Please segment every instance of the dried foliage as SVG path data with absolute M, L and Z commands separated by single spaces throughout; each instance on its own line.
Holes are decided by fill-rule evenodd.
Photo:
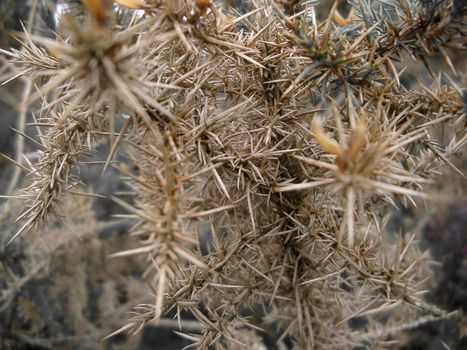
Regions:
M 60 222 L 54 219 L 44 228 L 30 234 L 21 236 L 11 244 L 5 247 L 6 240 L 1 240 L 0 291 L 0 348 L 5 349 L 18 349 L 29 348 L 52 349 L 62 348 L 79 349 L 85 347 L 91 349 L 101 349 L 102 345 L 99 340 L 120 326 L 125 313 L 133 303 L 149 301 L 149 290 L 141 279 L 135 278 L 135 274 L 144 267 L 144 261 L 133 260 L 107 261 L 109 252 L 127 247 L 130 239 L 123 236 L 125 230 L 130 226 L 123 222 L 96 222 L 89 197 L 68 197 L 67 206 L 63 209 L 64 219 Z M 2 239 L 14 232 L 15 227 L 11 224 L 23 204 L 16 200 L 2 204 L 0 217 L 1 221 Z M 136 348 L 141 339 L 137 336 L 112 342 L 111 346 L 116 349 Z
M 119 167 L 137 199 L 131 204 L 115 197 L 135 223 L 131 232 L 142 246 L 113 254 L 117 256 L 143 255 L 149 263 L 144 275 L 153 287 L 154 303 L 137 305 L 127 325 L 118 331 L 136 332 L 170 311 L 189 311 L 203 327 L 201 334 L 184 335 L 198 348 L 253 347 L 257 338 L 245 335 L 273 324 L 279 332 L 279 340 L 288 339 L 298 349 L 389 345 L 395 332 L 447 315 L 424 301 L 422 295 L 430 257 L 418 249 L 415 234 L 401 234 L 395 239 L 388 238 L 385 226 L 391 206 L 433 200 L 422 189 L 437 176 L 442 163 L 454 167 L 450 160 L 465 144 L 465 93 L 460 88 L 466 73 L 457 71 L 449 55 L 467 49 L 466 9 L 462 1 L 401 0 L 351 1 L 349 16 L 342 16 L 335 3 L 323 20 L 317 15 L 317 1 L 252 0 L 234 8 L 230 2 L 163 0 L 84 1 L 84 20 L 71 12 L 62 14 L 57 36 L 54 40 L 26 32 L 21 38 L 22 49 L 3 52 L 15 66 L 12 77 L 23 76 L 39 87 L 28 100 L 35 112 L 38 136 L 26 136 L 37 146 L 38 160 L 23 165 L 30 183 L 21 194 L 29 206 L 20 217 L 26 222 L 13 238 L 55 217 L 64 195 L 80 183 L 75 174 L 84 156 L 92 153 L 98 143 L 109 139 L 113 144 L 105 166 L 109 166 L 117 149 L 124 146 L 132 165 Z M 432 75 L 433 84 L 409 90 L 401 83 L 404 72 L 400 60 L 421 60 Z M 452 78 L 437 72 L 427 56 L 439 54 L 451 69 Z

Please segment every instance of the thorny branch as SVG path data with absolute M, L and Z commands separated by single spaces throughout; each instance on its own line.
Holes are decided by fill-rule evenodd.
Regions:
M 14 237 L 45 222 L 54 215 L 64 193 L 79 183 L 72 171 L 107 135 L 113 146 L 106 165 L 123 144 L 134 165 L 124 173 L 137 198 L 134 205 L 115 199 L 130 213 L 123 216 L 137 221 L 131 233 L 141 241 L 141 247 L 114 255 L 144 254 L 149 265 L 144 274 L 153 287 L 155 303 L 136 306 L 128 324 L 115 333 L 127 330 L 135 332 L 173 309 L 190 311 L 203 327 L 201 334 L 187 336 L 198 349 L 241 342 L 236 335 L 248 328 L 260 331 L 262 325 L 273 321 L 285 336 L 293 339 L 296 348 L 353 347 L 370 341 L 384 345 L 388 334 L 422 320 L 445 316 L 420 299 L 428 257 L 418 249 L 413 238 L 402 234 L 394 245 L 385 238 L 384 219 L 397 198 L 414 203 L 417 197 L 430 200 L 422 186 L 435 178 L 442 162 L 453 166 L 449 159 L 466 144 L 463 91 L 436 74 L 426 56 L 440 54 L 458 81 L 464 79 L 456 69 L 449 54 L 466 48 L 465 8 L 460 1 L 350 1 L 350 15 L 342 16 L 335 2 L 323 20 L 317 12 L 317 1 L 254 0 L 240 10 L 231 7 L 229 1 L 140 0 L 84 1 L 85 20 L 82 24 L 70 13 L 63 13 L 56 41 L 24 32 L 21 50 L 2 51 L 16 66 L 20 75 L 34 80 L 40 90 L 30 98 L 31 107 L 40 109 L 40 117 L 33 123 L 42 131 L 34 141 L 40 150 L 39 162 L 27 164 L 29 184 L 22 192 L 29 208 L 20 216 L 27 221 Z M 407 56 L 425 63 L 433 78 L 433 86 L 409 90 L 400 82 L 405 70 L 397 63 Z M 365 316 L 369 324 L 362 330 L 351 329 L 348 320 Z M 123 9 L 132 16 L 124 25 L 116 23 L 114 13 Z M 250 320 L 257 306 L 261 306 L 262 322 Z M 450 142 L 438 140 L 440 127 L 448 131 Z M 406 314 L 407 323 L 391 317 L 395 312 Z M 206 231 L 211 233 L 210 243 L 201 247 Z M 375 316 L 382 313 L 389 315 L 385 324 Z

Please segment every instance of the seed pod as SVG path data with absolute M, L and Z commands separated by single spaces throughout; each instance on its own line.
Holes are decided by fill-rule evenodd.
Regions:
M 211 0 L 196 0 L 195 2 L 197 7 L 200 11 L 201 14 L 204 14 L 208 8 L 210 8 L 212 5 L 210 1 Z

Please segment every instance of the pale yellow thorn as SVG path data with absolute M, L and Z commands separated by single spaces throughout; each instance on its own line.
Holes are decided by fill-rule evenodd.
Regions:
M 323 149 L 330 154 L 334 154 L 338 156 L 342 156 L 342 150 L 340 146 L 337 142 L 326 135 L 322 127 L 322 121 L 318 118 L 314 118 L 311 128 L 314 135 L 316 139 Z
M 347 151 L 350 158 L 353 159 L 357 156 L 360 151 L 364 146 L 366 142 L 365 136 L 366 130 L 365 122 L 361 119 L 359 119 L 356 124 L 356 127 L 353 129 L 349 140 L 348 149 Z
M 143 9 L 146 5 L 144 1 L 140 0 L 115 0 L 116 3 L 121 6 L 130 9 Z
M 336 24 L 337 24 L 340 26 L 347 26 L 349 23 L 349 21 L 342 16 L 337 9 L 336 9 L 333 15 L 333 18 Z

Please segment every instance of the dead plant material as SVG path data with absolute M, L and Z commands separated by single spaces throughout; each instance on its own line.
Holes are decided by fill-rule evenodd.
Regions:
M 63 15 L 56 40 L 23 33 L 22 49 L 3 52 L 15 64 L 18 74 L 33 79 L 38 88 L 29 101 L 40 133 L 29 136 L 38 147 L 38 162 L 26 162 L 28 184 L 22 192 L 28 208 L 20 215 L 25 224 L 15 237 L 54 216 L 64 193 L 80 183 L 73 170 L 79 167 L 82 155 L 91 153 L 105 136 L 114 143 L 107 164 L 122 144 L 133 164 L 124 174 L 134 193 L 134 204 L 115 199 L 127 213 L 121 216 L 136 222 L 131 232 L 141 247 L 113 254 L 116 258 L 136 254 L 146 256 L 148 267 L 144 275 L 153 287 L 154 303 L 136 306 L 128 324 L 118 330 L 135 332 L 172 310 L 190 311 L 202 328 L 199 334 L 184 335 L 199 349 L 243 345 L 249 348 L 248 337 L 240 336 L 247 328 L 259 333 L 272 322 L 280 332 L 279 339 L 290 338 L 297 348 L 350 348 L 362 345 L 384 346 L 390 343 L 389 335 L 417 323 L 447 315 L 424 301 L 422 295 L 429 257 L 417 248 L 415 234 L 401 234 L 395 242 L 388 239 L 384 223 L 396 198 L 406 205 L 431 200 L 422 187 L 436 178 L 440 164 L 453 166 L 449 159 L 465 145 L 465 114 L 461 90 L 451 83 L 445 85 L 432 68 L 426 55 L 441 54 L 457 80 L 464 73 L 455 69 L 448 53 L 465 49 L 466 18 L 455 14 L 462 5 L 457 1 L 349 1 L 353 8 L 345 19 L 334 5 L 324 21 L 318 20 L 315 1 L 253 0 L 247 10 L 221 6 L 216 1 L 115 1 L 119 6 L 137 10 L 124 29 L 113 21 L 113 1 L 83 1 L 89 16 L 82 24 L 70 15 Z M 402 71 L 397 63 L 406 54 L 425 63 L 433 77 L 433 86 L 408 91 L 401 82 Z M 348 325 L 355 317 L 365 321 L 360 329 Z M 250 318 L 261 306 L 261 317 Z M 123 125 L 118 132 L 115 126 L 120 119 Z

